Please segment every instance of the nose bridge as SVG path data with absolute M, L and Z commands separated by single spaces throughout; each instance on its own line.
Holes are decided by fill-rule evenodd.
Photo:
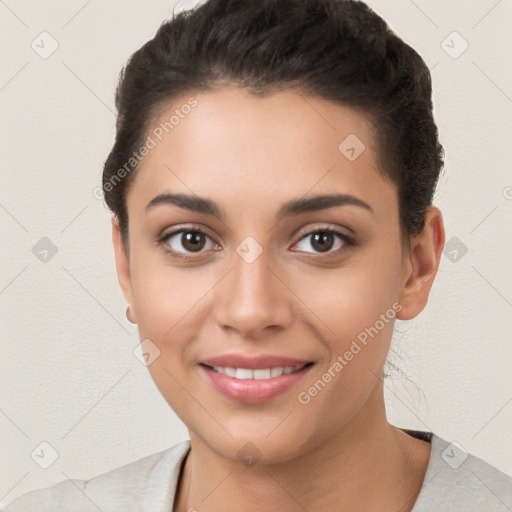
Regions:
M 232 267 L 222 284 L 218 289 L 215 302 L 216 306 L 216 319 L 218 324 L 225 328 L 231 327 L 246 336 L 254 336 L 267 327 L 283 327 L 291 321 L 291 306 L 289 294 L 286 293 L 286 287 L 276 277 L 271 269 L 271 254 L 260 246 L 246 240 L 246 244 L 242 242 L 233 256 Z

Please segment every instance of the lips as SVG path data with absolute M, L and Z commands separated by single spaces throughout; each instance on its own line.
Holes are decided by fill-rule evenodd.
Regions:
M 254 404 L 270 400 L 280 394 L 290 389 L 299 382 L 310 369 L 314 362 L 285 357 L 267 356 L 249 357 L 241 355 L 223 355 L 202 361 L 199 365 L 200 370 L 210 384 L 225 397 L 245 403 Z

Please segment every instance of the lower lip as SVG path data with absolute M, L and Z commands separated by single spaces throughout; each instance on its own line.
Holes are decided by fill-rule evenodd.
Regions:
M 251 404 L 255 404 L 267 401 L 283 393 L 291 388 L 299 382 L 308 372 L 312 365 L 309 365 L 293 373 L 267 379 L 237 379 L 224 374 L 219 373 L 201 364 L 200 369 L 206 376 L 211 384 L 225 397 L 241 402 Z

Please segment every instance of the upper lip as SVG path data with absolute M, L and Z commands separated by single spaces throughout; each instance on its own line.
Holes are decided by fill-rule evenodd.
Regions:
M 201 364 L 208 366 L 253 369 L 261 369 L 283 367 L 291 367 L 304 365 L 313 361 L 270 355 L 249 356 L 238 354 L 225 354 L 200 361 Z

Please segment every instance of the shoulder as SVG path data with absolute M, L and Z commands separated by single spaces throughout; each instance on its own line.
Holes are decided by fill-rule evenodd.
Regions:
M 8 505 L 3 512 L 54 512 L 62 510 L 71 510 L 75 512 L 89 512 L 103 510 L 111 512 L 120 511 L 126 512 L 148 510 L 158 510 L 167 505 L 173 496 L 181 462 L 189 451 L 190 441 L 184 441 L 166 450 L 155 453 L 97 476 L 89 480 L 69 479 L 58 483 L 51 487 L 35 490 L 21 496 Z
M 466 511 L 506 512 L 512 510 L 512 478 L 481 459 L 470 454 L 458 443 L 451 443 L 433 434 L 432 439 L 432 450 L 423 485 L 412 512 L 425 512 L 435 510 L 439 512 L 448 511 Z

